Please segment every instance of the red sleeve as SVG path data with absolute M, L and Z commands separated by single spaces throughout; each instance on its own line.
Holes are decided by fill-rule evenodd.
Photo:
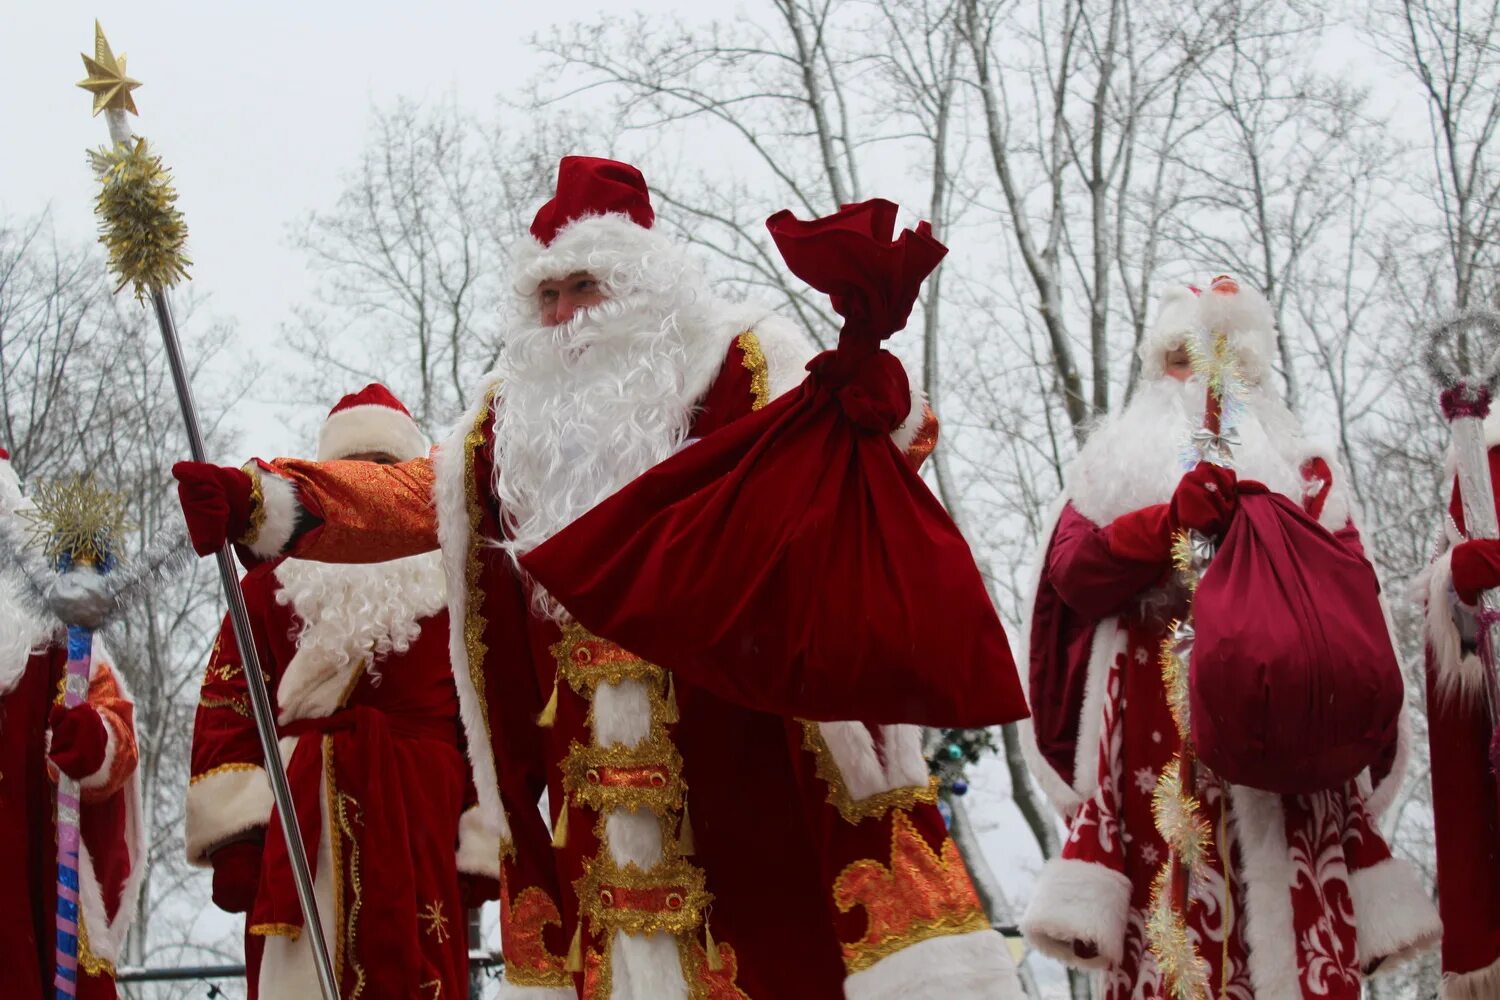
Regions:
M 1104 530 L 1068 504 L 1060 518 L 1048 552 L 1045 576 L 1061 600 L 1073 611 L 1084 617 L 1096 619 L 1116 614 L 1136 595 L 1162 580 L 1165 568 L 1162 563 L 1137 561 L 1119 557 L 1110 550 Z

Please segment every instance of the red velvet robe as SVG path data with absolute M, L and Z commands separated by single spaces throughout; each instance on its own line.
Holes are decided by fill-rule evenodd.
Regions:
M 1438 900 L 1444 926 L 1442 958 L 1444 1000 L 1472 1000 L 1500 996 L 1500 797 L 1488 757 L 1493 728 L 1485 698 L 1486 670 L 1475 652 L 1473 611 L 1460 606 L 1451 583 L 1452 547 L 1464 538 L 1462 499 L 1455 482 L 1441 553 L 1420 581 L 1426 608 L 1426 692 L 1437 861 Z M 1488 442 L 1493 446 L 1500 437 L 1500 417 L 1485 422 Z M 1500 448 L 1491 447 L 1489 457 L 1492 481 L 1500 468 Z
M 1170 563 L 1136 562 L 1113 554 L 1102 528 L 1069 504 L 1063 508 L 1050 539 L 1034 601 L 1030 633 L 1030 685 L 1035 739 L 1033 769 L 1069 823 L 1062 854 L 1044 867 L 1022 925 L 1032 944 L 1070 964 L 1103 970 L 1105 1000 L 1148 1000 L 1165 995 L 1161 972 L 1144 939 L 1152 883 L 1169 853 L 1153 818 L 1152 797 L 1158 778 L 1181 744 L 1168 707 L 1158 656 L 1172 620 L 1185 615 L 1185 596 L 1171 580 Z M 1358 1000 L 1363 972 L 1433 946 L 1441 929 L 1413 869 L 1391 855 L 1373 820 L 1369 780 L 1304 796 L 1281 796 L 1225 783 L 1202 771 L 1196 792 L 1213 827 L 1214 847 L 1206 875 L 1194 878 L 1187 914 L 1188 931 L 1209 967 L 1214 994 L 1234 1000 Z M 1305 510 L 1319 518 L 1332 488 L 1329 466 L 1318 458 L 1306 466 Z M 1394 745 L 1373 783 L 1387 792 L 1399 782 Z M 1353 524 L 1344 522 L 1336 537 L 1361 552 Z
M 65 647 L 56 642 L 33 654 L 14 686 L 0 695 L 0 854 L 5 866 L 0 879 L 0 963 L 7 997 L 51 997 L 54 972 L 57 857 L 55 822 L 55 776 L 45 755 L 49 713 L 60 698 L 67 657 Z M 99 773 L 83 781 L 81 823 L 83 854 L 80 866 L 80 940 L 78 997 L 87 1000 L 116 997 L 114 973 L 135 908 L 144 861 L 135 778 L 137 759 L 131 702 L 97 642 L 88 699 L 104 720 L 108 736 L 107 757 Z
M 449 567 L 453 652 L 481 807 L 502 830 L 502 933 L 508 985 L 543 996 L 658 1000 L 647 978 L 621 984 L 620 947 L 663 949 L 692 997 L 792 1000 L 895 995 L 891 989 L 962 998 L 1021 996 L 1004 942 L 990 928 L 938 811 L 915 727 L 813 722 L 748 710 L 679 682 L 618 646 L 530 614 L 524 585 L 504 552 L 487 541 L 502 537 L 493 492 L 492 383 L 434 461 L 387 468 L 279 461 L 263 468 L 265 483 L 292 482 L 297 502 L 321 522 L 293 550 L 300 557 L 335 561 L 412 552 L 441 541 Z M 766 360 L 790 353 L 758 327 L 733 339 L 702 397 L 692 436 L 701 436 L 757 407 L 800 378 L 802 357 L 780 371 Z M 604 837 L 614 814 L 633 809 L 659 837 L 659 860 L 647 869 L 618 866 Z M 598 727 L 620 723 L 599 692 L 639 694 L 643 740 L 605 745 Z M 907 441 L 915 457 L 931 451 L 936 427 L 930 421 Z M 425 496 L 436 475 L 437 525 Z M 550 804 L 546 821 L 535 806 L 544 790 Z M 290 491 L 265 489 L 268 507 Z M 555 692 L 555 718 L 545 711 Z
M 467 919 L 459 888 L 459 852 L 468 871 L 497 877 L 497 841 L 477 836 L 472 813 L 462 824 L 471 842 L 460 847 L 461 815 L 474 798 L 467 781 L 456 695 L 447 659 L 445 611 L 420 619 L 421 631 L 405 653 L 355 656 L 350 664 L 331 665 L 298 650 L 301 617 L 278 599 L 282 565 L 263 564 L 244 576 L 243 585 L 258 653 L 278 715 L 281 750 L 309 854 L 314 853 L 315 883 L 322 923 L 343 995 L 377 998 L 462 997 L 467 991 Z M 268 781 L 232 627 L 226 618 L 205 673 L 194 730 L 187 818 L 188 860 L 203 866 L 217 847 L 248 835 L 264 838 L 261 877 L 255 903 L 247 916 L 246 953 L 250 997 L 316 996 L 309 950 L 300 938 L 303 922 Z

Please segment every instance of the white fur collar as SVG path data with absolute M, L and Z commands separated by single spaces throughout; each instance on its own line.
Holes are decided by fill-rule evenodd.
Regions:
M 286 667 L 276 689 L 281 721 L 325 716 L 337 710 L 361 671 L 368 667 L 377 684 L 381 661 L 389 654 L 404 654 L 420 633 L 423 620 L 446 607 L 446 593 L 440 555 L 434 552 L 374 565 L 337 565 L 288 559 L 276 569 L 278 603 L 291 608 L 301 621 L 297 653 Z
M 8 576 L 0 579 L 0 696 L 7 694 L 16 687 L 24 673 L 32 653 L 51 639 L 56 630 L 32 614 L 17 590 L 22 584 Z

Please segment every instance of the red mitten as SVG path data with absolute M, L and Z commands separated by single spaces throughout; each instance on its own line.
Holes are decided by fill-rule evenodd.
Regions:
M 1460 543 L 1454 548 L 1451 561 L 1451 570 L 1454 589 L 1461 601 L 1468 605 L 1476 605 L 1483 591 L 1500 586 L 1500 540 L 1474 539 Z
M 500 887 L 497 879 L 486 876 L 460 872 L 459 877 L 461 900 L 466 909 L 478 908 L 485 902 L 499 899 Z
M 98 711 L 86 702 L 69 708 L 54 704 L 49 719 L 51 734 L 50 757 L 60 771 L 72 778 L 80 781 L 96 773 L 105 761 L 107 742 L 107 728 Z
M 248 912 L 253 905 L 258 887 L 263 846 L 259 839 L 230 843 L 213 851 L 209 859 L 213 868 L 212 901 L 222 910 L 229 913 Z
M 241 469 L 197 462 L 177 462 L 171 471 L 178 482 L 179 498 L 194 549 L 199 555 L 206 556 L 218 551 L 226 541 L 238 541 L 249 531 L 252 508 L 252 479 Z
M 1104 528 L 1104 536 L 1110 552 L 1116 558 L 1145 563 L 1161 563 L 1171 560 L 1172 532 L 1170 521 L 1170 504 L 1157 504 L 1123 514 Z
M 1227 529 L 1238 502 L 1237 478 L 1233 470 L 1201 461 L 1195 468 L 1183 476 L 1174 492 L 1170 505 L 1170 521 L 1172 530 L 1185 529 L 1194 530 L 1208 537 L 1220 537 Z

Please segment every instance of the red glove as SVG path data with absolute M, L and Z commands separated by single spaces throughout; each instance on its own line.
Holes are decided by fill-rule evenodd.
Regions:
M 59 770 L 71 778 L 80 781 L 96 773 L 105 761 L 107 742 L 107 728 L 97 710 L 86 702 L 69 708 L 54 704 L 50 714 L 49 725 L 51 733 L 50 757 Z
M 213 868 L 212 901 L 222 910 L 229 913 L 248 912 L 253 904 L 258 887 L 263 846 L 260 839 L 232 842 L 213 851 L 209 859 Z
M 1475 539 L 1462 542 L 1454 548 L 1451 561 L 1451 570 L 1454 589 L 1461 601 L 1468 605 L 1476 605 L 1483 591 L 1500 586 L 1500 540 Z
M 1218 538 L 1226 531 L 1237 505 L 1237 478 L 1233 470 L 1201 461 L 1194 469 L 1184 475 L 1173 494 L 1169 519 L 1173 530 L 1184 529 L 1195 530 L 1206 536 Z
M 1171 559 L 1172 533 L 1169 518 L 1169 504 L 1157 504 L 1123 514 L 1104 528 L 1104 537 L 1110 553 L 1117 558 L 1145 563 L 1167 562 Z
M 497 879 L 486 876 L 460 872 L 459 877 L 461 900 L 466 909 L 478 908 L 485 902 L 499 899 L 500 887 Z
M 244 470 L 197 462 L 177 462 L 171 471 L 178 482 L 179 498 L 194 549 L 201 556 L 210 555 L 219 550 L 226 541 L 238 541 L 249 531 L 252 508 L 252 479 Z

